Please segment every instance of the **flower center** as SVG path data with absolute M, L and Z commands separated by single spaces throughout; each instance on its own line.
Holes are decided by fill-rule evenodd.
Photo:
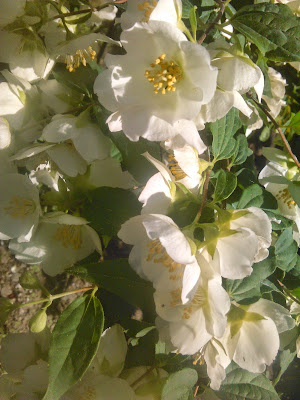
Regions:
M 34 212 L 36 208 L 35 204 L 33 200 L 27 199 L 19 196 L 15 196 L 9 201 L 9 206 L 4 208 L 5 212 L 12 217 L 17 219 L 20 218 L 24 218 Z
M 81 64 L 85 66 L 86 66 L 87 62 L 87 60 L 92 61 L 95 59 L 96 53 L 91 46 L 88 46 L 88 49 L 78 50 L 76 51 L 75 55 L 67 55 L 65 59 L 66 67 L 69 71 L 70 72 L 75 71 Z
M 168 167 L 175 178 L 175 180 L 180 180 L 186 177 L 187 175 L 181 168 L 178 163 L 173 154 L 169 154 L 168 157 Z
M 177 268 L 180 268 L 182 264 L 180 264 L 174 261 L 167 253 L 165 249 L 161 244 L 159 240 L 160 239 L 156 239 L 147 243 L 147 245 L 149 249 L 148 255 L 146 259 L 148 261 L 152 261 L 155 263 L 160 263 L 164 265 L 168 270 L 171 274 L 175 272 Z M 180 274 L 179 275 L 175 274 L 176 275 L 170 275 L 170 279 L 174 280 L 179 279 L 178 277 Z
M 186 306 L 184 308 L 184 313 L 183 311 L 182 319 L 189 319 L 193 313 L 205 305 L 207 298 L 205 291 L 200 287 L 199 286 L 193 298 L 190 303 Z
M 146 70 L 144 75 L 149 82 L 153 84 L 154 89 L 154 93 L 158 94 L 159 93 L 164 94 L 168 91 L 169 92 L 176 92 L 176 85 L 182 78 L 182 70 L 174 61 L 170 61 L 166 60 L 166 54 L 163 54 L 155 60 L 155 62 L 150 64 L 151 70 Z
M 57 241 L 61 241 L 62 244 L 64 248 L 72 247 L 76 250 L 80 248 L 82 243 L 81 238 L 81 231 L 80 226 L 76 225 L 62 225 L 62 226 L 58 228 L 54 236 L 53 235 L 53 239 Z
M 156 6 L 158 2 L 159 1 L 153 0 L 151 1 L 145 1 L 141 3 L 138 3 L 138 8 L 143 14 L 143 18 L 139 21 L 142 22 L 148 22 L 149 20 L 149 18 L 152 12 Z
M 287 188 L 280 190 L 276 196 L 276 197 L 279 201 L 283 201 L 283 203 L 287 204 L 288 208 L 291 209 L 296 204 Z
M 97 396 L 96 390 L 95 388 L 91 386 L 85 385 L 84 388 L 84 394 L 83 392 L 84 397 L 83 397 L 79 400 L 95 400 Z

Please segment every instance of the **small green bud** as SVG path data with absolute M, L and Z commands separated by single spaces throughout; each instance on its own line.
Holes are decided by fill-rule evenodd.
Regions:
M 46 326 L 47 320 L 47 315 L 45 310 L 43 309 L 41 310 L 40 310 L 30 319 L 29 324 L 29 325 L 31 332 L 36 333 L 43 331 Z

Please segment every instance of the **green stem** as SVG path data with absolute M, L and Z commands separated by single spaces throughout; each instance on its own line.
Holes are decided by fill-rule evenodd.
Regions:
M 28 306 L 39 304 L 47 302 L 51 302 L 56 299 L 61 298 L 65 296 L 71 295 L 76 293 L 83 292 L 90 290 L 93 290 L 92 294 L 94 294 L 98 287 L 85 287 L 87 288 L 82 288 L 67 292 L 61 293 L 55 295 L 51 295 L 51 293 L 48 298 L 38 300 L 29 302 L 27 303 L 17 305 L 16 308 L 17 309 Z
M 95 11 L 100 11 L 100 10 L 105 8 L 110 5 L 112 5 L 115 3 L 113 2 L 109 2 L 97 7 L 93 8 L 84 9 L 71 12 L 67 13 L 60 13 L 48 19 L 48 22 L 59 18 L 63 20 L 63 19 L 67 17 L 74 16 L 82 14 L 86 14 Z M 45 0 L 50 2 L 52 0 Z M 60 12 L 60 10 L 56 10 L 59 12 Z

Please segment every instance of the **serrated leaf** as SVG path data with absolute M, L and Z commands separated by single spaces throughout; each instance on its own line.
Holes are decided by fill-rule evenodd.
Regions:
M 190 368 L 186 368 L 174 373 L 169 376 L 163 388 L 162 393 L 161 400 L 188 400 L 191 392 L 191 390 L 196 383 L 198 379 L 198 375 L 195 369 Z
M 156 159 L 161 160 L 161 148 L 158 142 L 151 142 L 141 137 L 137 142 L 130 141 L 123 132 L 111 132 L 110 136 L 112 140 L 120 151 L 121 153 L 124 167 L 129 171 L 138 182 L 145 184 L 149 178 L 157 172 L 156 168 L 141 154 L 148 152 Z
M 226 279 L 226 289 L 231 297 L 236 301 L 243 304 L 256 301 L 261 297 L 260 285 L 263 280 L 269 276 L 275 271 L 276 267 L 274 260 L 274 258 L 268 258 L 253 265 L 253 271 L 250 276 L 243 279 L 232 280 Z
M 190 12 L 193 7 L 193 4 L 188 0 L 182 0 L 182 17 L 183 19 L 191 17 L 190 16 Z
M 260 207 L 263 203 L 264 200 L 263 195 L 263 189 L 257 184 L 253 184 L 248 187 L 244 190 L 240 199 L 237 205 L 237 208 L 247 208 L 251 206 L 253 206 Z
M 236 137 L 236 146 L 234 154 L 232 158 L 231 163 L 233 165 L 239 165 L 245 162 L 248 157 L 253 153 L 251 149 L 249 149 L 248 144 L 247 138 L 245 137 L 246 136 L 241 134 Z
M 240 9 L 230 20 L 230 24 L 236 29 L 243 34 L 253 43 L 258 47 L 262 54 L 272 61 L 281 61 L 283 62 L 300 61 L 300 27 L 298 19 L 286 5 L 263 3 L 246 6 Z
M 278 211 L 274 210 L 263 209 L 263 211 L 267 214 L 270 219 L 272 225 L 272 229 L 275 230 L 284 230 L 287 228 L 291 227 L 294 223 L 294 221 L 290 219 L 283 217 Z
M 217 202 L 221 201 L 228 198 L 233 192 L 235 189 L 237 185 L 237 177 L 232 173 L 228 171 L 226 171 L 222 169 L 218 172 L 217 178 L 214 195 L 214 201 Z
M 282 232 L 276 242 L 275 247 L 275 253 L 277 266 L 282 270 L 287 272 L 294 268 L 296 264 L 297 260 L 297 254 L 298 246 L 293 237 L 293 231 L 292 226 Z
M 118 259 L 114 260 L 106 260 L 100 263 L 89 264 L 76 266 L 68 270 L 69 273 L 79 276 L 83 279 L 96 284 L 117 295 L 126 301 L 130 304 L 140 308 L 152 316 L 155 312 L 155 308 L 153 300 L 153 288 L 150 282 L 142 280 L 133 270 L 130 266 L 127 259 Z
M 208 124 L 210 130 L 211 130 L 213 137 L 212 149 L 214 157 L 214 161 L 230 158 L 234 154 L 236 143 L 235 139 L 233 137 L 234 135 L 241 126 L 241 119 L 240 121 L 238 110 L 233 107 L 226 116 L 219 120 L 213 123 Z
M 141 204 L 133 193 L 128 190 L 118 188 L 104 187 L 100 187 L 90 192 L 90 202 L 85 207 L 82 212 L 82 216 L 90 222 L 91 227 L 101 234 L 104 234 L 112 237 L 116 235 L 120 229 L 121 225 L 130 218 L 140 213 L 141 209 Z
M 222 400 L 259 400 L 257 399 L 266 400 L 279 400 L 279 397 L 271 383 L 264 374 L 252 373 L 240 368 L 233 361 L 226 370 L 226 377 L 221 386 L 220 391 L 217 392 L 217 396 Z
M 47 391 L 43 399 L 46 400 L 57 400 L 71 387 L 81 378 L 89 366 L 97 351 L 103 329 L 104 321 L 104 317 L 101 304 L 97 298 L 93 296 L 88 295 L 78 298 L 66 308 L 60 316 L 53 331 L 49 354 L 49 383 Z

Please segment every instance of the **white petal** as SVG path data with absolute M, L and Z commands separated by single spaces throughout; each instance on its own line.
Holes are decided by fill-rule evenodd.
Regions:
M 258 313 L 264 316 L 268 317 L 272 319 L 276 325 L 277 329 L 279 333 L 292 329 L 295 325 L 295 321 L 290 315 L 288 310 L 282 306 L 272 301 L 261 298 L 258 302 L 251 304 L 249 308 L 249 311 Z
M 258 251 L 259 242 L 257 236 L 250 230 L 243 228 L 233 235 L 218 239 L 217 248 L 220 259 L 220 271 L 222 276 L 231 279 L 241 279 L 251 274 L 252 270 L 252 266 L 255 261 L 255 257 Z

